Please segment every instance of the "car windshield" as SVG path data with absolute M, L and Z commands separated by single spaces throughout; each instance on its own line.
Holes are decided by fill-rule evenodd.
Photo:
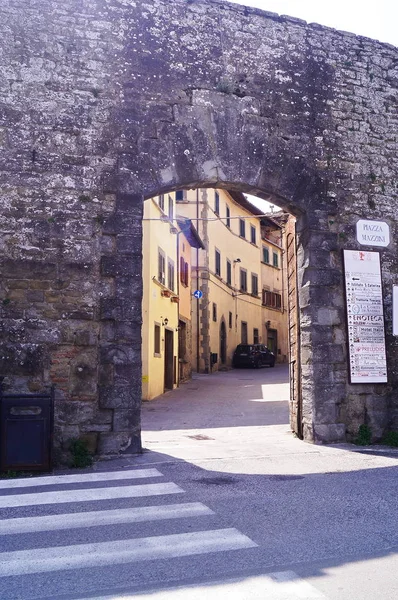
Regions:
M 243 353 L 247 353 L 253 350 L 255 348 L 251 345 L 240 345 L 237 347 L 237 351 Z

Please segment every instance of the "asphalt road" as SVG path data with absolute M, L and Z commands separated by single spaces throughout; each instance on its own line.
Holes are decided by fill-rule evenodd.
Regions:
M 324 447 L 305 444 L 293 437 L 288 428 L 288 388 L 286 367 L 272 369 L 242 370 L 199 377 L 143 407 L 144 454 L 96 464 L 93 470 L 69 472 L 49 477 L 0 481 L 0 598 L 6 600 L 78 600 L 99 599 L 196 600 L 297 600 L 395 600 L 398 596 L 398 516 L 397 453 L 386 448 L 361 451 L 349 445 Z

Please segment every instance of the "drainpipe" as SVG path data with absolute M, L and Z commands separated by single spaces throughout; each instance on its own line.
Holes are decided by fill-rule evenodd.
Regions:
M 196 312 L 197 339 L 196 341 L 197 345 L 197 373 L 199 373 L 200 367 L 200 355 L 199 357 L 200 349 L 200 333 L 199 329 L 200 325 L 200 317 L 199 306 L 200 298 L 197 299 Z M 197 187 L 196 192 L 196 229 L 199 233 L 199 190 Z M 197 246 L 196 251 L 196 257 L 197 279 L 197 289 L 200 289 L 199 282 L 199 249 Z

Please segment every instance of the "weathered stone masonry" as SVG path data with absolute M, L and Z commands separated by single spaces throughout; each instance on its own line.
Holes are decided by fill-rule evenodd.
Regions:
M 0 34 L 1 338 L 1 372 L 9 389 L 40 390 L 53 381 L 57 386 L 56 433 L 58 447 L 71 437 L 85 435 L 92 448 L 102 453 L 140 450 L 140 390 L 141 218 L 143 197 L 188 186 L 220 186 L 271 197 L 298 216 L 298 258 L 304 434 L 307 440 L 336 441 L 352 436 L 361 422 L 370 424 L 377 439 L 388 425 L 397 427 L 398 346 L 391 334 L 391 285 L 398 280 L 397 225 L 398 49 L 375 41 L 228 3 L 190 0 L 40 0 L 2 0 L 0 7 Z M 390 223 L 393 243 L 382 252 L 390 384 L 386 385 L 348 385 L 341 248 L 356 248 L 355 225 L 358 218 L 384 219 Z

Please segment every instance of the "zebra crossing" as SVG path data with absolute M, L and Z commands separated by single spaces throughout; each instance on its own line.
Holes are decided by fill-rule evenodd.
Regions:
M 133 469 L 120 471 L 65 475 L 0 481 L 0 598 L 29 600 L 43 597 L 39 591 L 43 586 L 40 577 L 51 576 L 53 587 L 58 582 L 64 593 L 69 590 L 64 581 L 76 570 L 76 577 L 83 570 L 111 567 L 130 568 L 148 561 L 176 560 L 201 555 L 256 549 L 258 544 L 235 528 L 213 526 L 218 517 L 210 508 L 199 502 L 183 501 L 184 490 L 173 482 L 165 481 L 161 472 L 156 469 Z M 296 584 L 294 594 L 283 598 L 312 598 L 320 600 L 323 596 L 306 585 L 303 596 L 298 595 L 299 589 Z M 18 592 L 18 584 L 8 589 L 7 583 L 24 579 L 29 581 L 29 592 Z M 159 598 L 179 598 L 178 591 L 160 592 Z M 189 600 L 201 596 L 200 589 L 191 588 L 190 595 L 181 595 Z M 269 578 L 261 582 L 261 589 L 276 583 Z M 138 528 L 146 525 L 148 535 L 140 535 L 143 530 Z M 212 598 L 211 588 L 206 587 L 206 597 Z M 251 598 L 257 598 L 252 582 Z M 85 589 L 82 585 L 79 598 L 83 598 Z M 215 586 L 214 597 L 221 597 Z M 127 594 L 116 598 L 133 598 Z M 239 590 L 240 583 L 236 583 L 234 589 Z M 235 598 L 247 598 L 243 593 Z M 277 585 L 279 594 L 283 586 Z M 101 594 L 94 598 L 107 597 Z M 142 597 L 134 593 L 134 598 Z

